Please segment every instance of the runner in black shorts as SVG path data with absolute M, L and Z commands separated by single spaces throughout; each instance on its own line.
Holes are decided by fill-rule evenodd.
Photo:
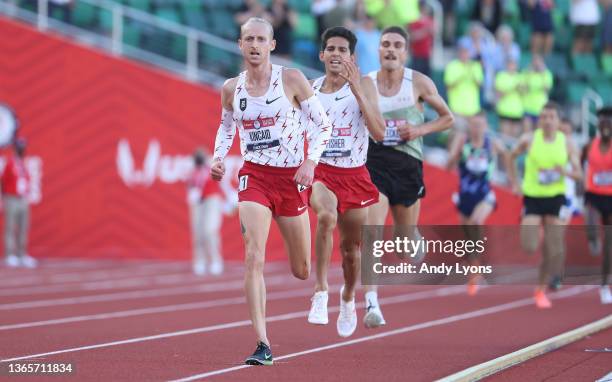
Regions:
M 387 27 L 382 33 L 379 47 L 380 71 L 368 73 L 377 86 L 379 107 L 385 121 L 386 128 L 384 141 L 380 142 L 370 141 L 366 165 L 372 180 L 380 192 L 379 202 L 369 207 L 368 218 L 368 225 L 384 225 L 390 205 L 394 220 L 396 235 L 418 237 L 418 231 L 398 232 L 407 227 L 415 227 L 418 221 L 420 206 L 420 198 L 425 197 L 425 186 L 423 180 L 423 170 L 422 137 L 428 134 L 445 130 L 453 125 L 453 116 L 430 78 L 418 72 L 404 67 L 408 57 L 408 35 L 403 27 Z M 366 314 L 364 318 L 364 325 L 370 328 L 384 325 L 385 321 L 378 303 L 376 286 L 366 286 Z M 423 103 L 428 103 L 440 116 L 433 121 L 425 123 L 423 113 Z
M 612 133 L 612 107 L 607 107 L 598 111 L 598 120 L 599 136 L 595 137 L 592 142 L 585 147 L 583 156 L 587 161 L 585 203 L 595 209 L 601 214 L 601 222 L 604 226 L 604 240 L 602 266 L 602 286 L 600 290 L 600 299 L 603 304 L 612 304 L 612 294 L 609 288 L 609 278 L 612 247 Z

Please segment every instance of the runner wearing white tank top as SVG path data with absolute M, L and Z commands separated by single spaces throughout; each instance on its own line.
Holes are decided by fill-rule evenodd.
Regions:
M 379 48 L 380 71 L 369 74 L 376 84 L 379 100 L 379 106 L 385 120 L 387 128 L 385 140 L 379 143 L 370 141 L 368 152 L 367 167 L 374 183 L 380 191 L 379 202 L 369 207 L 367 225 L 384 225 L 390 205 L 393 211 L 395 235 L 417 239 L 421 236 L 416 228 L 420 210 L 420 200 L 425 194 L 425 186 L 423 181 L 422 150 L 422 137 L 428 134 L 445 130 L 453 125 L 453 116 L 430 78 L 416 71 L 405 68 L 408 57 L 408 36 L 404 28 L 393 26 L 382 30 Z M 364 320 L 365 327 L 372 328 L 386 324 L 377 299 L 376 276 L 364 269 L 362 280 L 371 285 L 366 286 L 366 302 L 367 310 Z M 423 102 L 427 104 L 438 113 L 438 118 L 425 123 L 423 116 Z M 365 250 L 361 257 L 373 255 Z
M 367 216 L 367 207 L 378 200 L 378 191 L 371 181 L 370 176 L 365 166 L 368 143 L 368 131 L 380 140 L 384 138 L 384 121 L 378 109 L 375 86 L 370 78 L 361 76 L 355 64 L 354 51 L 357 39 L 353 33 L 344 27 L 334 27 L 326 30 L 322 36 L 322 49 L 319 57 L 325 65 L 326 76 L 313 80 L 314 93 L 320 100 L 332 124 L 332 135 L 322 156 L 321 161 L 315 172 L 311 202 L 313 209 L 317 215 L 317 225 L 315 247 L 317 262 L 317 281 L 308 320 L 312 324 L 328 324 L 327 304 L 328 298 L 327 271 L 332 251 L 333 230 L 338 222 L 344 284 L 341 290 L 339 315 L 336 324 L 338 334 L 342 337 L 348 337 L 356 330 L 357 316 L 355 306 L 355 288 L 360 269 L 361 228 Z
M 221 93 L 222 117 L 215 144 L 214 157 L 211 173 L 213 179 L 220 180 L 226 171 L 222 161 L 231 148 L 237 126 L 239 130 L 241 151 L 245 162 L 239 173 L 239 216 L 245 247 L 245 286 L 246 298 L 257 341 L 257 347 L 254 353 L 245 360 L 246 364 L 261 365 L 272 365 L 273 361 L 266 330 L 265 317 L 266 296 L 263 272 L 267 237 L 272 218 L 277 222 L 283 237 L 294 276 L 300 279 L 308 278 L 310 270 L 310 228 L 307 210 L 309 195 L 315 168 L 331 134 L 331 125 L 321 105 L 303 74 L 298 70 L 271 65 L 270 53 L 275 47 L 272 27 L 268 21 L 258 18 L 252 18 L 242 25 L 239 44 L 244 60 L 246 71 L 225 82 Z M 315 125 L 308 133 L 308 155 L 304 161 L 304 136 L 306 132 L 306 117 Z

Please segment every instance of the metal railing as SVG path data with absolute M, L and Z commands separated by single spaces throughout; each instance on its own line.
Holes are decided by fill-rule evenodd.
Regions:
M 26 9 L 23 2 L 16 0 L 0 0 L 0 14 L 36 25 L 40 31 L 52 30 L 86 45 L 104 49 L 115 55 L 125 56 L 161 67 L 177 74 L 192 82 L 205 82 L 217 87 L 221 85 L 226 77 L 236 75 L 239 71 L 242 58 L 236 42 L 221 38 L 213 34 L 202 31 L 108 0 L 77 0 L 72 3 L 73 17 L 77 7 L 87 7 L 91 13 L 95 14 L 89 26 L 77 21 L 70 23 L 49 16 L 49 0 L 36 0 L 36 9 Z M 272 61 L 281 65 L 300 68 L 308 78 L 313 78 L 323 75 L 320 71 L 277 57 L 272 57 Z M 128 33 L 138 34 L 138 44 L 131 41 Z M 143 39 L 150 42 L 149 46 L 140 43 Z M 238 26 L 229 24 L 229 28 Z

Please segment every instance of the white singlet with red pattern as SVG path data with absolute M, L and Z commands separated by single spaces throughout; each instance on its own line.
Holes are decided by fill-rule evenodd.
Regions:
M 300 109 L 295 107 L 285 95 L 282 77 L 284 67 L 273 64 L 269 88 L 263 96 L 255 97 L 249 95 L 246 89 L 246 71 L 240 73 L 233 98 L 233 118 L 239 130 L 242 157 L 247 161 L 258 164 L 279 167 L 298 167 L 304 160 L 305 121 L 302 121 L 302 113 Z
M 368 143 L 368 133 L 366 123 L 358 103 L 349 86 L 348 82 L 337 91 L 333 93 L 322 93 L 320 90 L 326 77 L 320 77 L 313 82 L 312 87 L 316 96 L 320 101 L 332 125 L 332 133 L 325 150 L 321 156 L 320 162 L 336 167 L 347 168 L 352 168 L 364 165 L 367 159 Z

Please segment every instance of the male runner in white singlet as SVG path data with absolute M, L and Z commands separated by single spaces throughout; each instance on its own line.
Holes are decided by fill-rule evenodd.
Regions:
M 272 217 L 276 221 L 283 237 L 293 273 L 297 278 L 306 279 L 310 271 L 310 229 L 307 211 L 309 195 L 315 168 L 331 134 L 331 125 L 319 101 L 314 95 L 309 83 L 300 71 L 270 64 L 270 53 L 275 47 L 272 27 L 269 22 L 258 18 L 251 18 L 241 26 L 239 46 L 243 54 L 246 70 L 237 77 L 227 80 L 222 89 L 222 117 L 215 144 L 214 159 L 211 171 L 213 179 L 220 180 L 225 172 L 223 161 L 231 146 L 238 126 L 240 138 L 241 152 L 245 162 L 239 173 L 239 217 L 246 251 L 245 260 L 246 265 L 245 286 L 246 297 L 258 343 L 255 352 L 244 361 L 248 364 L 259 365 L 271 365 L 273 361 L 265 323 L 266 294 L 263 273 L 265 257 L 265 247 Z M 306 130 L 305 116 L 316 126 L 308 134 L 308 156 L 304 159 L 304 137 Z
M 332 135 L 316 170 L 312 189 L 311 204 L 317 215 L 316 245 L 317 269 L 317 281 L 308 320 L 312 324 L 328 324 L 327 304 L 328 298 L 327 270 L 332 251 L 333 230 L 338 223 L 344 280 L 340 298 L 340 310 L 336 326 L 339 336 L 348 337 L 356 330 L 357 316 L 355 306 L 355 287 L 360 269 L 361 228 L 367 217 L 367 206 L 378 202 L 378 191 L 371 181 L 370 176 L 365 166 L 368 144 L 368 130 L 375 139 L 382 140 L 384 136 L 384 121 L 379 111 L 376 90 L 371 78 L 361 76 L 355 64 L 354 50 L 357 40 L 354 34 L 344 27 L 333 27 L 323 32 L 320 59 L 325 65 L 326 75 L 313 81 L 313 89 L 320 100 L 332 124 Z

